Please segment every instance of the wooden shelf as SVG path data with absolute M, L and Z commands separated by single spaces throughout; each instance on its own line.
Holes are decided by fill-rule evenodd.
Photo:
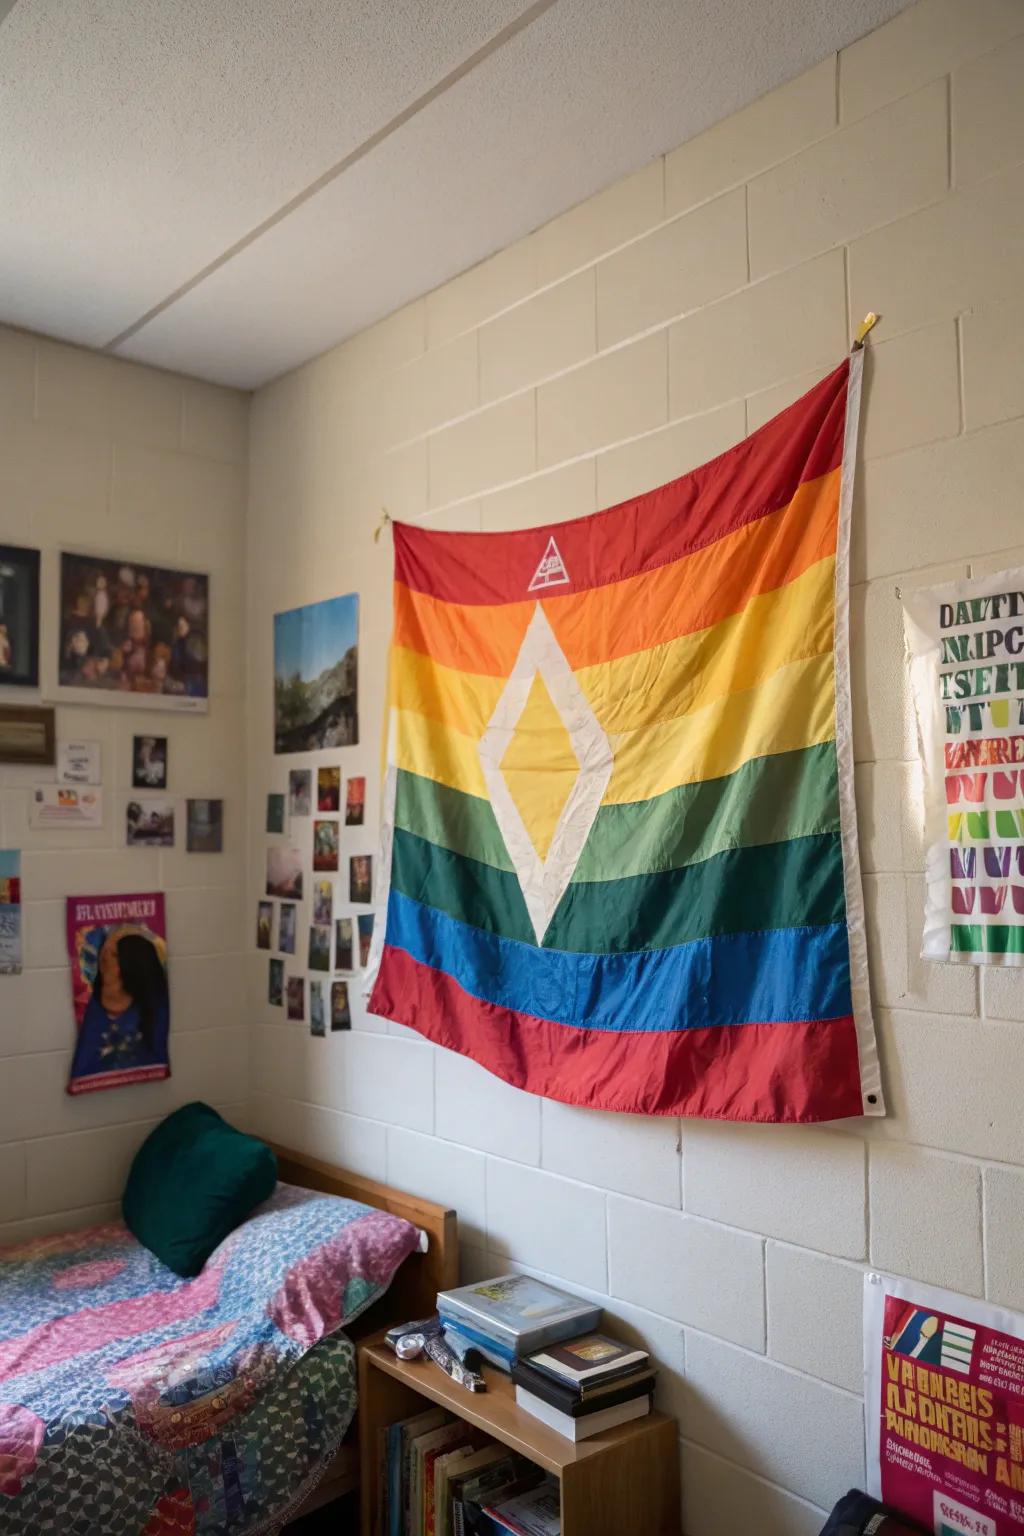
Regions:
M 657 1412 L 577 1443 L 567 1440 L 516 1405 L 513 1384 L 505 1374 L 485 1366 L 486 1393 L 471 1393 L 456 1384 L 429 1360 L 400 1361 L 378 1336 L 367 1341 L 359 1348 L 359 1404 L 363 1502 L 362 1519 L 363 1536 L 372 1536 L 376 1514 L 378 1429 L 420 1410 L 424 1398 L 553 1474 L 562 1486 L 562 1536 L 623 1536 L 632 1530 L 647 1536 L 677 1536 L 680 1530 L 678 1430 L 675 1421 Z

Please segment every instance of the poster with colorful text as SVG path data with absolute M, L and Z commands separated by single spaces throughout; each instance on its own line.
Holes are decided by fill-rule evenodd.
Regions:
M 867 1491 L 937 1536 L 1024 1536 L 1024 1316 L 915 1282 L 870 1273 L 865 1276 L 864 1332 L 867 1398 Z
M 168 1050 L 169 1014 L 165 904 L 161 892 L 115 896 L 69 897 L 66 908 L 66 932 L 77 1037 L 67 1092 L 77 1094 L 162 1079 L 170 1075 Z
M 903 596 L 906 646 L 917 717 L 925 796 L 926 890 L 922 956 L 927 959 L 971 964 L 1024 965 L 1024 568 L 909 592 Z

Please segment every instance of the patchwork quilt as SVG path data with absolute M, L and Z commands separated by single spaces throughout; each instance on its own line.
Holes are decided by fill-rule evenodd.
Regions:
M 242 1536 L 275 1530 L 318 1479 L 345 1434 L 355 1406 L 354 1349 L 338 1328 L 388 1283 L 394 1260 L 382 1231 L 377 1265 L 376 1224 L 390 1219 L 356 1204 L 279 1184 L 276 1194 L 218 1248 L 198 1277 L 186 1281 L 170 1272 L 118 1222 L 0 1250 L 0 1530 L 7 1536 Z M 364 1272 L 333 1283 L 325 1231 L 359 1222 Z

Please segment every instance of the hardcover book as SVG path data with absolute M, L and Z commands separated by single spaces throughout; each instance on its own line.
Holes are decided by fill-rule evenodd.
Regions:
M 460 1319 L 521 1355 L 546 1343 L 591 1331 L 600 1319 L 602 1309 L 527 1276 L 512 1274 L 438 1294 L 438 1310 L 441 1316 L 458 1324 Z
M 601 1334 L 593 1333 L 549 1346 L 529 1355 L 527 1363 L 534 1368 L 572 1386 L 580 1387 L 588 1383 L 627 1374 L 646 1364 L 650 1358 L 647 1351 L 634 1348 Z

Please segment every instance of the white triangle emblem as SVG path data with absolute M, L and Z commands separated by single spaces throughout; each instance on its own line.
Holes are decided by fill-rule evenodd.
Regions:
M 569 583 L 570 578 L 553 535 L 549 540 L 543 556 L 528 587 L 529 592 Z

